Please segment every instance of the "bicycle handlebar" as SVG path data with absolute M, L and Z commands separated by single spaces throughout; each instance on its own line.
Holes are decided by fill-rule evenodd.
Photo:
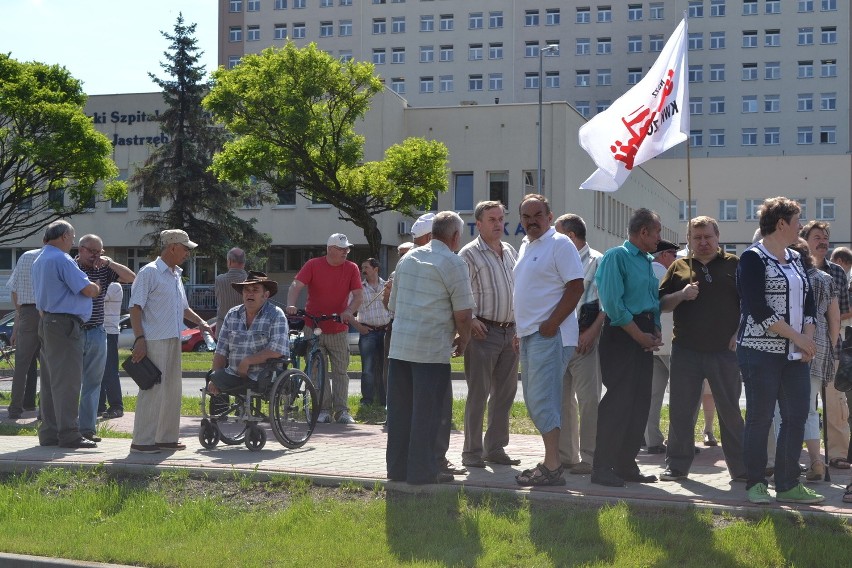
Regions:
M 315 315 L 309 314 L 302 309 L 298 309 L 295 315 L 301 317 L 310 319 L 316 324 L 322 321 L 334 321 L 340 323 L 342 323 L 341 319 L 339 314 L 335 313 L 328 315 L 325 314 L 321 315 Z

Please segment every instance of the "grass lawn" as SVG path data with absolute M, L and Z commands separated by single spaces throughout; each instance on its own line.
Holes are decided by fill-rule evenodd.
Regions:
M 704 566 L 721 567 L 790 566 L 847 566 L 852 545 L 852 526 L 843 518 L 774 514 L 744 517 L 694 510 L 634 508 L 622 503 L 602 507 L 529 501 L 506 495 L 468 495 L 464 491 L 411 495 L 345 484 L 337 488 L 316 487 L 303 480 L 282 476 L 263 482 L 239 474 L 217 481 L 191 477 L 183 470 L 146 478 L 101 470 L 78 471 L 46 469 L 30 474 L 0 476 L 0 551 L 156 567 L 381 566 L 520 566 L 529 567 L 570 566 Z

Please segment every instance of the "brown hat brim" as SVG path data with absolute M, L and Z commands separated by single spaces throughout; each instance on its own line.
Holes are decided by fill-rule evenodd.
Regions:
M 245 282 L 235 283 L 230 284 L 236 291 L 241 294 L 244 286 L 251 284 L 261 284 L 264 288 L 270 292 L 270 296 L 276 295 L 278 291 L 278 283 L 273 280 L 250 280 Z

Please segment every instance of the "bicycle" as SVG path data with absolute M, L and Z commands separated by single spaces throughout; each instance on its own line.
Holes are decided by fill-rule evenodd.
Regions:
M 12 360 L 12 356 L 15 352 L 15 348 L 10 346 L 5 348 L 5 346 L 0 348 L 0 381 L 5 382 L 11 382 L 14 374 L 14 361 Z M 6 392 L 0 392 L 0 399 L 6 399 Z
M 305 364 L 304 371 L 315 387 L 318 394 L 318 408 L 322 413 L 324 396 L 327 389 L 326 378 L 326 361 L 319 344 L 319 337 L 322 333 L 318 324 L 323 321 L 334 321 L 340 323 L 341 319 L 338 314 L 324 315 L 312 315 L 300 309 L 296 312 L 295 316 L 302 319 L 290 320 L 290 358 L 295 369 L 300 367 L 301 359 L 305 357 Z M 305 324 L 305 318 L 313 322 L 313 334 L 309 337 L 304 336 L 302 332 Z

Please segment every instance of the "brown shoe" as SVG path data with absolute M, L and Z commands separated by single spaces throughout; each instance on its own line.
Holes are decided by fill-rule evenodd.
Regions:
M 448 460 L 444 459 L 445 460 L 439 461 L 439 472 L 441 473 L 453 475 L 463 475 L 468 473 L 467 467 L 461 467 L 457 466 Z
M 157 443 L 155 446 L 162 450 L 185 450 L 187 446 L 179 442 L 170 442 L 166 443 Z
M 522 462 L 520 459 L 516 459 L 510 458 L 506 453 L 502 453 L 488 455 L 484 458 L 486 462 L 489 462 L 502 465 L 518 465 Z
M 590 464 L 587 462 L 581 462 L 574 465 L 568 470 L 570 474 L 578 475 L 591 474 L 593 470 L 592 464 Z
M 131 444 L 130 448 L 130 452 L 134 453 L 155 454 L 160 452 L 160 448 L 156 445 L 149 445 Z

